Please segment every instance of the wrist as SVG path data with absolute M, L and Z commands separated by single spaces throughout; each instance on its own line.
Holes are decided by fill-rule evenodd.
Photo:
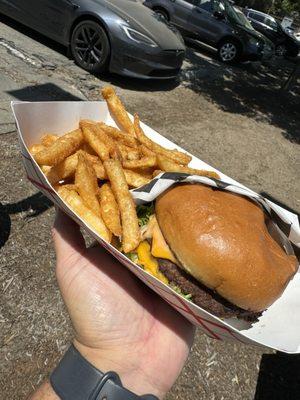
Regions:
M 29 400 L 60 400 L 59 398 L 54 391 L 49 381 L 46 381 L 40 386 L 30 398 Z
M 152 394 L 156 396 L 160 399 L 164 397 L 166 393 L 164 389 L 158 386 L 153 377 L 147 375 L 140 365 L 136 365 L 136 363 L 129 359 L 123 357 L 119 350 L 109 349 L 110 350 L 92 348 L 81 343 L 77 340 L 75 338 L 73 343 L 76 348 L 87 361 L 99 370 L 104 373 L 111 371 L 117 372 L 122 382 L 123 386 L 137 395 Z

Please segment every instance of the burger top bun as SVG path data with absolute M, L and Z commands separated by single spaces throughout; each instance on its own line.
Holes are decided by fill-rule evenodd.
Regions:
M 265 224 L 265 216 L 261 208 L 247 198 L 199 184 L 184 184 L 172 188 L 160 196 L 156 202 L 156 214 L 160 227 L 167 242 L 185 270 L 200 282 L 240 308 L 257 312 L 265 309 L 273 303 L 282 293 L 297 268 L 297 260 L 295 256 L 288 256 L 270 235 Z

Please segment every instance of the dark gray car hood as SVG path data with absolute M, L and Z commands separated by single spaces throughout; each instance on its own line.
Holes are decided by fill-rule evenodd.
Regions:
M 152 39 L 163 49 L 186 49 L 180 38 L 180 34 L 174 29 L 168 26 L 164 21 L 153 15 L 153 11 L 134 0 L 93 0 L 97 3 L 98 1 L 101 5 L 106 4 L 104 5 L 127 22 L 132 28 L 136 29 L 142 33 L 145 34 Z

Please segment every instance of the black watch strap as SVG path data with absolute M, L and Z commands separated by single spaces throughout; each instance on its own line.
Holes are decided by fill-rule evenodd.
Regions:
M 122 387 L 122 383 L 117 373 L 113 372 L 103 373 L 97 369 L 85 359 L 72 344 L 50 377 L 50 382 L 54 390 L 61 400 L 137 400 L 141 399 L 146 400 L 159 400 L 154 395 L 147 395 L 139 396 Z

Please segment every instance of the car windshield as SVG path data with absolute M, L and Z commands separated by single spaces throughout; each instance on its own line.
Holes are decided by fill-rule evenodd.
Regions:
M 278 24 L 274 18 L 269 18 L 269 17 L 265 19 L 265 24 L 267 25 L 275 31 L 278 31 Z
M 233 23 L 247 27 L 249 29 L 254 30 L 253 26 L 251 24 L 244 14 L 239 10 L 231 5 L 229 1 L 225 0 L 215 0 L 214 3 L 214 9 L 215 11 L 219 11 L 225 13 L 229 21 Z

